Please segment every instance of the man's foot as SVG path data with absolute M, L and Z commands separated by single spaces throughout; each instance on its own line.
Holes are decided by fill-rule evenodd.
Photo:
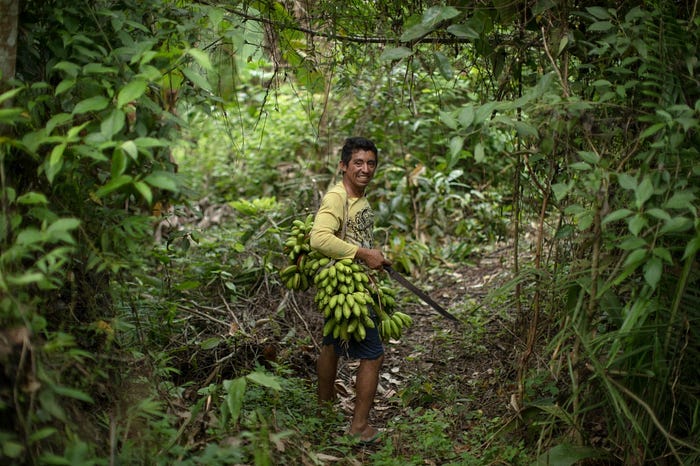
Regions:
M 361 445 L 366 446 L 378 444 L 380 441 L 385 431 L 369 426 L 360 433 L 351 433 L 352 436 L 358 439 L 358 443 Z

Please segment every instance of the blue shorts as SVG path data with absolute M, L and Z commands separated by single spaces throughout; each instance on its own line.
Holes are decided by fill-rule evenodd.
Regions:
M 328 345 L 333 344 L 335 348 L 335 353 L 340 357 L 345 357 L 353 359 L 360 359 L 375 360 L 384 354 L 384 348 L 380 338 L 377 326 L 374 328 L 366 328 L 366 338 L 360 342 L 351 337 L 347 342 L 337 338 L 333 338 L 332 332 L 323 338 L 323 345 Z

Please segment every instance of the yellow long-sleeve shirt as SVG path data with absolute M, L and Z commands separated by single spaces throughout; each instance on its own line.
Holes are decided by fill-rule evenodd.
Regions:
M 349 198 L 342 181 L 331 188 L 322 199 L 321 205 L 316 215 L 310 235 L 310 244 L 312 248 L 331 258 L 336 259 L 354 258 L 359 247 L 373 248 L 374 213 L 366 197 L 354 198 Z M 347 219 L 344 239 L 342 239 L 344 218 Z

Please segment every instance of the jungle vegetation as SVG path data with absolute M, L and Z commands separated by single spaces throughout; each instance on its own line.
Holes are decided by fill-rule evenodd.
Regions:
M 700 165 L 697 3 L 692 1 L 412 0 L 283 0 L 1 0 L 0 13 L 0 457 L 3 464 L 361 464 L 697 464 L 700 459 L 700 294 L 698 194 Z M 370 136 L 380 148 L 380 168 L 372 193 L 379 243 L 400 269 L 418 281 L 468 268 L 486 251 L 505 245 L 503 280 L 483 297 L 481 315 L 464 312 L 473 302 L 451 309 L 477 330 L 492 314 L 503 316 L 501 334 L 512 346 L 501 377 L 503 415 L 486 417 L 476 409 L 458 409 L 462 400 L 479 396 L 467 384 L 414 379 L 402 393 L 402 416 L 394 426 L 403 439 L 368 453 L 334 442 L 330 430 L 339 420 L 314 410 L 311 368 L 319 322 L 306 296 L 289 293 L 279 281 L 285 233 L 292 221 L 312 213 L 336 172 L 338 149 L 345 136 Z M 478 330 L 450 342 L 478 345 Z M 438 327 L 425 339 L 448 340 Z

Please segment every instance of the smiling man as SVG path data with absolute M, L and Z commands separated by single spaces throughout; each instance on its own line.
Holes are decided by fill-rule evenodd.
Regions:
M 373 245 L 374 214 L 365 196 L 365 189 L 374 177 L 378 161 L 378 152 L 374 143 L 368 138 L 352 137 L 346 140 L 341 152 L 339 166 L 344 178 L 327 192 L 316 215 L 310 237 L 311 247 L 328 257 L 339 260 L 349 258 L 362 263 L 371 269 L 378 269 L 391 262 Z M 378 385 L 379 373 L 384 357 L 384 349 L 377 329 L 368 328 L 366 338 L 360 342 L 353 340 L 344 342 L 329 335 L 324 337 L 320 355 L 317 363 L 319 403 L 335 401 L 335 382 L 339 357 L 345 357 L 360 360 L 356 378 L 356 399 L 349 434 L 359 438 L 360 443 L 367 444 L 378 442 L 381 431 L 369 424 L 369 414 Z

